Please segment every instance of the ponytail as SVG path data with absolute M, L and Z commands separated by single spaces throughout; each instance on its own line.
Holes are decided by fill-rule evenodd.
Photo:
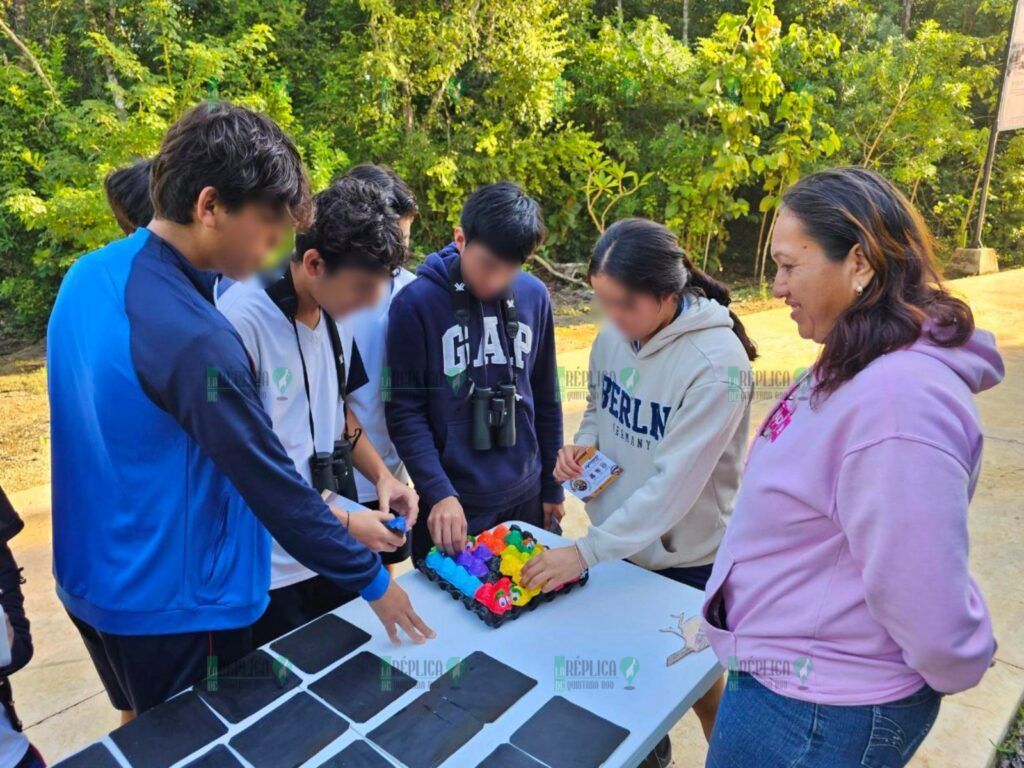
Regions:
M 731 303 L 731 295 L 729 289 L 722 283 L 711 277 L 691 264 L 688 256 L 684 252 L 683 259 L 690 273 L 690 279 L 686 289 L 715 301 L 727 309 Z M 729 313 L 733 323 L 733 330 L 743 346 L 748 358 L 752 362 L 757 359 L 758 355 L 755 343 L 750 339 L 742 322 L 730 308 Z
M 731 301 L 730 293 L 725 285 L 715 280 L 695 266 L 680 245 L 676 236 L 665 226 L 643 218 L 627 218 L 618 221 L 608 228 L 595 245 L 588 271 L 589 279 L 600 273 L 606 274 L 637 292 L 653 295 L 659 298 L 675 295 L 681 300 L 685 292 L 711 299 L 727 309 Z M 734 330 L 750 361 L 757 359 L 757 350 L 738 317 L 730 310 Z

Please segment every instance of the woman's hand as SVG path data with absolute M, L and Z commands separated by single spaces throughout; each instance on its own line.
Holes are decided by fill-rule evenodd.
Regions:
M 405 538 L 402 534 L 388 528 L 383 524 L 388 521 L 394 519 L 394 515 L 386 512 L 375 510 L 368 510 L 344 513 L 340 513 L 339 517 L 343 524 L 347 524 L 349 533 L 365 546 L 375 552 L 393 552 L 397 550 L 404 544 Z
M 382 512 L 391 512 L 396 515 L 403 515 L 406 519 L 407 529 L 412 529 L 417 519 L 419 499 L 418 494 L 410 487 L 391 474 L 387 472 L 376 485 L 379 507 Z
M 579 461 L 588 449 L 588 446 L 582 446 L 569 444 L 562 447 L 557 454 L 556 465 L 553 474 L 555 479 L 560 483 L 578 477 L 582 471 L 582 467 Z
M 581 558 L 576 547 L 572 546 L 549 549 L 530 559 L 523 565 L 521 581 L 522 585 L 528 589 L 541 588 L 543 592 L 550 592 L 566 583 L 579 579 L 582 574 Z

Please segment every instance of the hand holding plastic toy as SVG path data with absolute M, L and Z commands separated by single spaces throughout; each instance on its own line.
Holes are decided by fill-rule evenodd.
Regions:
M 579 579 L 582 574 L 581 561 L 575 546 L 568 546 L 546 550 L 531 558 L 522 566 L 520 585 L 529 590 L 540 588 L 544 592 L 549 592 L 558 588 L 564 584 Z

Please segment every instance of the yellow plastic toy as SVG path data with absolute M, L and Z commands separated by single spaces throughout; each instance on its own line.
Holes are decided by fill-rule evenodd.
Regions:
M 504 549 L 500 556 L 500 564 L 499 569 L 502 574 L 510 577 L 513 582 L 520 581 L 522 568 L 527 559 L 527 556 L 514 547 L 510 546 Z
M 540 588 L 528 590 L 518 584 L 513 584 L 511 588 L 513 605 L 518 606 L 523 606 L 529 603 L 536 595 L 540 593 Z

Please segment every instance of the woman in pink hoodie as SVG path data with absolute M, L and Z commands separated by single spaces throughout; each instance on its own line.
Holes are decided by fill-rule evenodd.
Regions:
M 712 648 L 730 673 L 706 761 L 711 768 L 798 766 L 802 767 L 905 766 L 935 721 L 942 695 L 976 686 L 990 663 L 996 646 L 985 602 L 968 572 L 967 511 L 979 474 L 983 438 L 973 394 L 998 384 L 1004 369 L 991 334 L 976 329 L 970 308 L 940 287 L 928 230 L 910 203 L 891 183 L 870 170 L 845 167 L 808 176 L 786 192 L 772 241 L 772 256 L 778 268 L 773 293 L 790 307 L 800 335 L 823 344 L 818 362 L 784 396 L 764 421 L 751 446 L 732 518 L 707 585 L 704 612 Z

